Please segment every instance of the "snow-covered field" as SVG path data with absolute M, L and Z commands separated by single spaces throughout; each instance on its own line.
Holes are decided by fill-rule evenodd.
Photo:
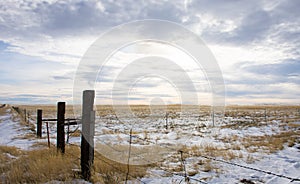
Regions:
M 153 116 L 147 116 L 143 109 L 139 109 L 139 117 L 126 117 L 126 114 L 118 117 L 112 113 L 99 111 L 96 120 L 95 137 L 96 151 L 109 159 L 127 164 L 128 158 L 130 164 L 152 164 L 143 178 L 139 178 L 132 182 L 151 183 L 184 183 L 186 177 L 190 183 L 212 183 L 300 183 L 297 179 L 300 179 L 300 124 L 299 107 L 271 107 L 267 109 L 260 107 L 232 107 L 226 109 L 224 118 L 215 117 L 215 126 L 212 126 L 212 119 L 209 110 L 198 111 L 192 110 L 187 114 L 181 114 L 177 108 L 169 112 L 167 120 L 164 113 Z M 20 147 L 28 150 L 34 142 L 47 140 L 27 139 L 21 136 L 31 131 L 25 126 L 20 124 L 20 118 L 10 107 L 0 114 L 0 144 Z M 49 123 L 51 142 L 55 144 L 56 128 L 56 123 Z M 28 108 L 30 124 L 35 125 L 35 107 Z M 80 137 L 70 135 L 69 143 L 80 144 Z M 56 111 L 45 114 L 44 118 L 55 118 Z M 43 124 L 43 137 L 46 137 L 46 126 Z M 72 126 L 70 131 L 75 130 L 78 126 Z
M 33 140 L 24 138 L 24 134 L 25 135 L 30 132 L 29 127 L 23 126 L 20 123 L 20 118 L 16 112 L 15 112 L 10 108 L 6 108 L 4 109 L 3 109 L 1 114 L 0 117 L 0 145 L 15 146 L 22 149 L 29 149 L 35 141 Z

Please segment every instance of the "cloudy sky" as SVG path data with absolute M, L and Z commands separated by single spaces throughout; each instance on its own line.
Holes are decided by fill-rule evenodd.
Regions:
M 214 55 L 218 62 L 224 78 L 227 104 L 260 104 L 269 103 L 292 104 L 300 104 L 300 10 L 300 0 L 255 0 L 251 1 L 241 0 L 217 0 L 213 1 L 207 0 L 164 1 L 160 0 L 136 1 L 132 0 L 120 1 L 107 0 L 97 1 L 82 1 L 76 0 L 68 1 L 48 0 L 42 1 L 8 0 L 0 2 L 0 103 L 25 103 L 53 104 L 60 100 L 72 102 L 74 74 L 81 59 L 92 43 L 102 34 L 115 26 L 136 20 L 157 19 L 171 21 L 182 25 L 196 34 L 204 41 Z M 168 103 L 179 103 L 171 84 L 158 78 L 151 79 L 140 79 L 141 86 L 137 84 L 133 91 L 136 90 L 132 98 L 135 103 L 149 102 L 149 98 L 166 97 Z M 111 78 L 121 72 L 122 60 L 129 58 L 134 58 L 134 54 L 124 50 L 116 54 L 110 61 L 109 71 L 102 73 L 102 78 L 106 75 Z M 99 80 L 96 86 L 100 86 L 97 94 L 98 102 L 109 103 L 109 96 L 102 95 L 103 86 L 110 90 L 113 80 Z M 202 83 L 196 88 L 204 99 L 209 92 L 207 85 Z M 196 73 L 190 73 L 194 81 L 204 76 Z M 186 61 L 181 60 L 183 65 Z

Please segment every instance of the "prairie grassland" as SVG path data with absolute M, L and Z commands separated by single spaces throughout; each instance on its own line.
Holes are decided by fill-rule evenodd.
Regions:
M 43 115 L 45 115 L 45 117 L 50 116 L 56 116 L 56 113 L 57 109 L 56 105 L 16 105 L 16 106 L 27 110 L 30 114 L 35 115 L 38 109 L 42 109 L 43 111 Z M 180 112 L 182 107 L 184 106 L 193 109 L 199 109 L 199 111 L 205 112 L 209 113 L 210 109 L 211 111 L 211 106 L 205 106 L 185 105 L 167 105 L 166 107 L 166 111 L 170 113 L 173 113 Z M 122 109 L 123 105 L 111 106 L 113 105 L 97 105 L 96 104 L 95 109 L 96 110 L 98 115 L 103 116 L 112 115 L 116 114 L 114 108 L 117 108 Z M 151 106 L 147 105 L 130 105 L 130 109 L 133 113 L 140 114 L 150 114 Z M 70 115 L 70 116 L 74 115 L 73 110 L 73 106 L 71 105 L 66 105 L 66 116 Z M 80 109 L 79 105 L 74 107 Z M 155 107 L 159 108 L 160 104 Z
M 298 131 L 291 131 L 281 132 L 277 134 L 274 135 L 256 136 L 247 137 L 243 138 L 241 143 L 248 151 L 249 152 L 254 152 L 258 150 L 258 149 L 268 153 L 273 153 L 283 149 L 285 145 L 291 147 L 296 144 L 299 140 L 300 134 L 300 130 L 296 130 Z
M 6 164 L 0 167 L 4 183 L 36 183 L 47 182 L 52 180 L 69 181 L 74 178 L 74 174 L 71 170 L 75 168 L 79 168 L 78 163 L 75 158 L 70 155 L 64 156 L 57 152 L 56 148 L 47 149 L 49 148 L 38 149 L 29 151 L 25 151 L 17 150 L 13 147 L 0 146 L 1 156 L 10 155 L 10 157 L 6 159 Z M 79 148 L 71 147 L 66 147 L 67 151 L 70 152 L 79 154 Z
M 178 145 L 175 149 L 183 151 L 183 159 L 196 158 L 198 159 L 187 167 L 191 168 L 187 171 L 189 176 L 193 176 L 198 172 L 209 172 L 222 173 L 221 167 L 214 162 L 208 159 L 202 159 L 201 155 L 219 158 L 228 161 L 243 161 L 247 163 L 252 163 L 258 159 L 254 153 L 271 154 L 299 143 L 300 131 L 300 106 L 230 106 L 226 107 L 224 115 L 224 121 L 220 129 L 223 130 L 240 130 L 249 133 L 248 129 L 253 128 L 258 131 L 266 127 L 272 134 L 255 135 L 244 135 L 231 134 L 224 137 L 214 137 L 203 131 L 206 127 L 195 129 L 192 123 L 187 122 L 182 124 L 178 120 L 182 105 L 168 105 L 166 111 L 170 113 L 169 117 L 176 129 L 159 131 L 157 127 L 150 129 L 143 129 L 145 124 L 137 122 L 138 129 L 133 131 L 133 135 L 138 136 L 149 142 L 160 142 L 171 145 L 170 140 L 175 142 L 187 134 L 189 134 L 202 137 L 209 136 L 219 143 L 217 144 L 212 143 L 189 146 Z M 18 183 L 45 182 L 53 180 L 58 180 L 67 182 L 80 177 L 74 170 L 80 169 L 80 152 L 79 147 L 73 146 L 67 146 L 66 153 L 64 156 L 57 154 L 56 149 L 45 149 L 44 145 L 40 145 L 38 150 L 28 151 L 24 151 L 9 147 L 0 147 L 0 162 L 1 160 L 0 170 L 4 175 L 5 181 L 12 183 Z M 95 159 L 92 178 L 92 183 L 119 183 L 125 180 L 127 169 L 127 164 L 121 163 L 115 161 L 116 155 L 110 154 L 114 157 L 112 159 L 102 156 L 100 151 L 95 153 Z M 135 165 L 130 165 L 129 169 L 130 179 L 147 176 L 147 170 L 160 166 L 171 172 L 176 172 L 181 173 L 183 170 L 181 163 L 181 159 L 178 153 L 166 153 L 164 160 L 160 161 L 155 164 Z M 111 117 L 100 131 L 102 135 L 119 136 L 116 134 L 124 134 L 123 125 L 119 125 L 118 121 L 114 121 L 115 111 L 113 106 L 105 105 L 98 105 L 95 107 L 98 116 L 106 117 Z M 43 109 L 44 117 L 49 118 L 56 117 L 56 106 L 19 106 L 25 109 L 34 117 L 37 109 Z M 199 114 L 199 120 L 191 120 L 200 123 L 196 121 L 208 121 L 211 116 L 211 106 L 190 106 L 193 114 Z M 133 113 L 141 118 L 145 117 L 151 113 L 151 107 L 146 105 L 133 105 L 129 107 Z M 73 111 L 72 106 L 66 106 L 66 117 L 73 117 Z M 168 140 L 168 136 L 172 131 L 176 131 L 176 138 Z M 142 140 L 135 139 L 134 145 L 142 146 Z M 114 144 L 121 150 L 123 145 L 117 143 Z M 80 129 L 73 135 L 80 136 Z M 195 130 L 200 131 L 194 135 L 190 132 Z M 109 151 L 103 155 L 109 155 Z M 63 171 L 58 168 L 64 167 Z M 127 145 L 123 151 L 126 152 Z M 138 151 L 137 149 L 137 154 L 142 155 Z M 56 170 L 61 170 L 58 174 Z M 34 172 L 39 170 L 39 174 Z M 276 131 L 271 130 L 275 127 Z M 160 120 L 164 123 L 164 119 Z M 187 131 L 183 129 L 187 127 Z M 102 151 L 106 151 L 101 147 Z M 162 107 L 157 106 L 158 109 Z
M 36 116 L 38 108 L 43 110 L 43 117 L 48 118 L 53 118 L 57 116 L 57 106 L 55 105 L 15 105 L 18 107 L 22 109 L 26 109 L 27 113 L 34 117 Z M 74 116 L 73 110 L 73 106 L 69 105 L 66 105 L 65 109 L 66 111 L 66 117 L 70 117 L 70 118 Z
M 45 145 L 39 145 L 39 149 L 28 151 L 23 151 L 14 147 L 0 146 L 0 171 L 3 183 L 42 183 L 56 180 L 57 181 L 63 181 L 69 183 L 74 183 L 74 179 L 80 179 L 80 161 L 79 157 L 80 153 L 80 148 L 77 146 L 66 146 L 66 153 L 63 155 L 57 151 L 55 147 L 50 148 L 45 148 Z M 125 180 L 127 171 L 127 165 L 110 160 L 96 152 L 95 153 L 95 158 L 91 181 L 94 183 L 119 183 Z M 130 179 L 144 176 L 148 167 L 149 166 L 130 165 Z
M 1 146 L 0 150 L 8 150 L 6 154 L 2 151 L 1 156 L 8 154 L 11 155 L 9 159 L 7 159 L 5 165 L 2 165 L 0 169 L 3 177 L 4 183 L 39 183 L 46 182 L 54 180 L 65 181 L 70 181 L 74 178 L 77 178 L 76 174 L 73 169 L 79 169 L 79 163 L 78 159 L 74 155 L 78 156 L 79 152 L 80 152 L 78 147 L 72 147 L 70 146 L 66 147 L 66 152 L 74 154 L 72 155 L 62 155 L 53 147 L 50 149 L 44 147 L 39 149 L 28 151 L 22 151 L 18 150 L 17 155 L 14 147 L 9 147 Z
M 265 105 L 239 106 L 226 106 L 224 113 L 224 117 L 233 119 L 233 123 L 241 121 L 245 122 L 245 120 L 234 120 L 237 119 L 244 118 L 248 119 L 248 123 L 253 123 L 253 126 L 259 125 L 260 122 L 268 121 L 279 120 L 286 123 L 298 121 L 300 120 L 300 106 L 285 106 Z M 178 113 L 181 112 L 182 108 L 191 109 L 191 113 L 197 114 L 202 117 L 207 117 L 211 116 L 212 111 L 212 107 L 204 105 L 200 106 L 190 105 L 167 105 L 165 108 L 159 105 L 155 106 L 141 105 L 131 105 L 130 109 L 133 114 L 141 118 L 145 117 L 151 113 L 151 108 L 158 108 L 165 109 L 166 107 L 166 112 L 170 114 L 170 118 L 177 118 Z M 31 116 L 35 117 L 37 109 L 43 109 L 43 117 L 49 118 L 56 117 L 57 106 L 53 105 L 21 105 L 17 107 L 19 107 L 26 110 Z M 121 109 L 126 106 L 119 105 L 117 106 L 107 105 L 96 105 L 95 108 L 97 115 L 102 117 L 109 116 L 114 116 L 116 113 L 114 108 Z M 66 117 L 70 118 L 74 117 L 74 110 L 72 105 L 66 105 Z M 80 110 L 80 106 L 75 106 L 75 109 Z M 82 112 L 76 112 L 77 116 Z

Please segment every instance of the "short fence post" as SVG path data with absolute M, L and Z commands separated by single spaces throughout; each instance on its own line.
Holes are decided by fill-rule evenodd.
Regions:
M 24 120 L 26 124 L 27 122 L 27 116 L 26 118 L 27 112 L 26 114 L 26 109 L 24 109 Z
M 94 90 L 87 90 L 83 91 L 83 95 L 82 116 L 82 125 L 81 146 L 81 169 L 82 175 L 85 180 L 90 180 L 91 174 L 91 168 L 93 164 L 94 156 L 94 139 L 95 119 L 95 111 L 93 111 L 95 92 Z
M 187 174 L 186 169 L 185 163 L 183 157 L 183 151 L 182 150 L 178 151 L 180 152 L 181 160 L 184 171 L 184 173 L 185 181 L 189 184 L 189 178 Z
M 265 108 L 264 112 L 265 122 L 267 122 L 267 109 Z
M 67 130 L 67 142 L 66 140 L 67 144 L 69 144 L 70 132 L 70 123 L 68 121 Z
M 61 153 L 65 153 L 65 134 L 64 130 L 65 112 L 65 102 L 58 102 L 57 107 L 57 150 L 60 150 Z
M 50 135 L 49 131 L 49 127 L 48 122 L 46 122 L 47 133 L 48 145 L 49 149 L 50 147 L 50 136 L 49 133 Z
M 166 112 L 165 119 L 165 125 L 166 131 L 168 128 L 168 118 L 169 114 L 170 113 Z
M 215 126 L 215 112 L 214 107 L 213 105 L 212 115 L 212 119 L 213 127 Z
M 37 111 L 37 137 L 41 138 L 42 136 L 42 111 L 43 110 L 39 109 Z
M 29 125 L 30 121 L 29 120 L 30 116 L 29 112 L 27 112 L 27 122 Z

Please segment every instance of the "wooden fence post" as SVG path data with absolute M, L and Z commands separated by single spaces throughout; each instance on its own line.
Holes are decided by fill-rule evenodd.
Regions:
M 168 116 L 169 116 L 168 112 L 166 112 L 165 117 L 165 125 L 166 131 L 168 128 Z
M 57 150 L 60 150 L 61 153 L 65 153 L 65 134 L 64 130 L 65 114 L 65 102 L 58 102 L 57 107 Z
M 215 125 L 215 112 L 214 107 L 213 105 L 212 114 L 212 118 L 213 128 Z
M 267 109 L 265 107 L 264 114 L 265 118 L 265 122 L 267 122 Z
M 46 122 L 47 134 L 48 146 L 50 149 L 50 135 L 48 134 L 50 134 L 49 130 L 49 126 L 48 122 Z
M 43 110 L 39 109 L 37 111 L 37 137 L 41 138 L 42 136 L 42 111 Z
M 95 119 L 95 111 L 93 111 L 95 92 L 94 90 L 84 90 L 83 93 L 82 115 L 82 125 L 81 146 L 81 167 L 82 177 L 86 180 L 90 180 L 91 174 L 91 168 L 93 164 L 94 156 L 94 139 Z
M 24 120 L 26 124 L 27 122 L 27 116 L 26 118 L 27 112 L 26 114 L 26 109 L 24 109 Z

